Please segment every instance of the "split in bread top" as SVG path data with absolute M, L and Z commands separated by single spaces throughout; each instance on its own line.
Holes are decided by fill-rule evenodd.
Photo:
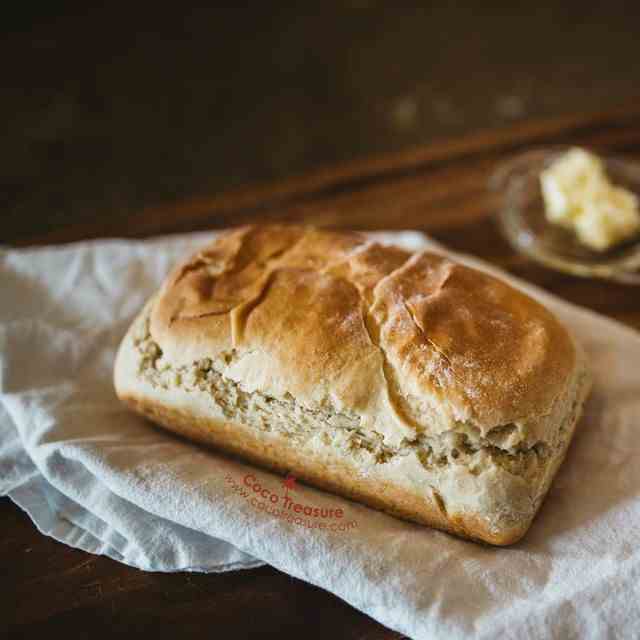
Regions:
M 565 390 L 577 365 L 573 340 L 553 315 L 538 303 L 499 280 L 425 250 L 415 254 L 368 240 L 364 235 L 291 226 L 245 226 L 225 233 L 170 275 L 151 309 L 150 331 L 166 358 L 177 366 L 206 358 L 218 360 L 233 354 L 223 375 L 274 397 L 292 396 L 304 406 L 358 416 L 362 430 L 378 432 L 392 447 L 421 433 L 438 434 L 465 422 L 485 435 L 500 425 L 515 424 L 506 446 L 527 446 L 546 437 L 545 430 L 558 428 L 546 419 L 557 397 Z

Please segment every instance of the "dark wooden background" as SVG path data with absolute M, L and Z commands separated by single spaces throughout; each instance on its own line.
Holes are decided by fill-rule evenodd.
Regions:
M 1 243 L 20 246 L 113 236 L 137 237 L 219 227 L 251 221 L 284 220 L 358 229 L 421 229 L 453 249 L 477 255 L 564 298 L 640 329 L 639 289 L 557 274 L 516 255 L 500 236 L 492 219 L 497 204 L 485 186 L 494 167 L 512 154 L 546 144 L 579 144 L 640 159 L 640 102 L 637 88 L 637 3 L 548 2 L 525 16 L 509 3 L 434 4 L 423 11 L 388 12 L 369 2 L 330 3 L 313 14 L 280 7 L 243 12 L 188 12 L 178 22 L 161 7 L 89 10 L 79 5 L 63 15 L 51 9 L 36 20 L 25 11 L 2 24 L 6 37 L 0 42 L 5 84 L 0 90 L 0 118 L 6 128 L 0 153 Z M 327 593 L 268 568 L 217 575 L 141 573 L 110 560 L 75 551 L 42 536 L 7 498 L 0 500 L 0 630 L 15 638 L 64 633 L 70 638 L 126 636 L 163 637 L 394 638 L 398 636 Z
M 384 3 L 377 0 L 324 0 L 318 3 L 265 2 L 227 3 L 225 9 L 162 2 L 94 3 L 60 0 L 49 3 L 4 3 L 0 25 L 0 163 L 1 243 L 14 239 L 25 243 L 42 231 L 56 231 L 73 221 L 91 224 L 97 219 L 110 221 L 112 234 L 126 228 L 129 217 L 148 207 L 298 175 L 327 166 L 532 120 L 602 110 L 640 95 L 638 53 L 639 2 L 635 0 L 539 0 L 532 4 L 502 0 L 433 0 L 423 3 Z

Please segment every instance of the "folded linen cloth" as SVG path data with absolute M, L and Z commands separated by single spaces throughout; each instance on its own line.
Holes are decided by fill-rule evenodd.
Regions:
M 530 638 L 572 636 L 634 635 L 640 624 L 640 457 L 640 335 L 615 322 L 569 304 L 468 257 L 454 255 L 416 232 L 374 234 L 382 241 L 414 249 L 429 247 L 506 279 L 547 305 L 576 335 L 588 352 L 595 375 L 594 391 L 566 461 L 540 513 L 525 539 L 513 548 L 491 549 L 400 520 L 202 449 L 156 429 L 121 406 L 113 393 L 111 372 L 116 348 L 132 318 L 178 258 L 210 239 L 212 234 L 194 234 L 143 241 L 102 241 L 36 249 L 0 251 L 0 490 L 25 510 L 42 532 L 70 545 L 150 571 L 223 571 L 269 564 L 330 591 L 386 625 L 415 638 L 506 637 Z M 286 504 L 288 509 L 273 509 L 271 496 Z

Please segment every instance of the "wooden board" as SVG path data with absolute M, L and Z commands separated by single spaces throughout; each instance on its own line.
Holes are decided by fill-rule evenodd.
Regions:
M 516 152 L 547 144 L 578 144 L 604 151 L 627 154 L 640 160 L 640 105 L 633 104 L 608 112 L 530 123 L 362 161 L 273 184 L 147 209 L 125 219 L 95 220 L 90 225 L 69 219 L 53 232 L 35 228 L 27 235 L 12 235 L 11 221 L 5 227 L 3 241 L 19 246 L 111 236 L 134 237 L 219 227 L 252 221 L 287 220 L 343 228 L 374 229 L 421 229 L 455 250 L 475 254 L 566 299 L 618 319 L 640 330 L 640 290 L 620 285 L 565 276 L 539 267 L 513 252 L 500 236 L 492 219 L 497 204 L 485 186 L 494 166 Z M 73 550 L 39 534 L 24 514 L 6 499 L 0 501 L 3 534 L 0 543 L 0 565 L 3 573 L 0 626 L 8 627 L 15 636 L 34 637 L 39 633 L 66 633 L 70 637 L 110 637 L 114 633 L 136 634 L 138 638 L 195 637 L 244 638 L 256 633 L 281 638 L 392 638 L 399 637 L 329 594 L 269 568 L 218 575 L 144 573 L 103 558 Z

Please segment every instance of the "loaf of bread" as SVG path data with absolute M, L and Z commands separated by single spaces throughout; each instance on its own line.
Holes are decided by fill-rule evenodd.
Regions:
M 298 479 L 407 519 L 495 545 L 513 544 L 527 531 L 565 454 L 590 385 L 582 351 L 562 325 L 543 306 L 499 280 L 428 251 L 415 253 L 369 241 L 364 235 L 291 226 L 245 226 L 224 233 L 171 273 L 158 293 L 150 299 L 123 339 L 114 369 L 117 395 L 131 408 L 167 429 L 278 471 L 293 473 Z

